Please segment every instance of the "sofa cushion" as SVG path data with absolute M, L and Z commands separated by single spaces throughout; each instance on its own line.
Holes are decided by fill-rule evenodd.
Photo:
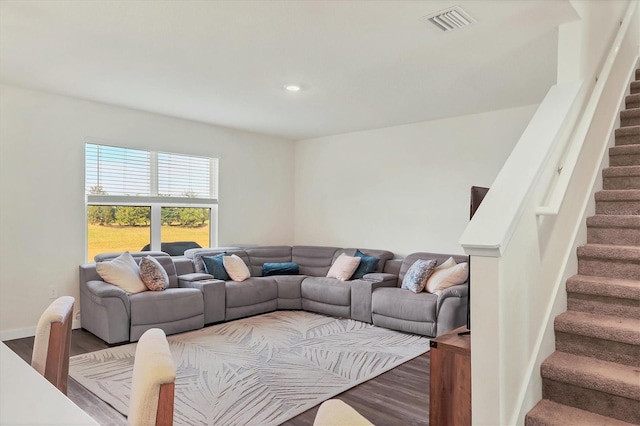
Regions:
M 205 271 L 204 264 L 202 260 L 202 256 L 214 256 L 223 253 L 232 254 L 236 254 L 241 257 L 247 265 L 249 262 L 245 251 L 238 247 L 219 247 L 217 248 L 197 248 L 186 250 L 184 256 L 192 261 L 194 265 L 194 272 L 204 273 Z
M 427 292 L 414 293 L 406 289 L 387 287 L 374 289 L 372 296 L 372 312 L 393 318 L 404 320 L 415 321 L 436 322 L 436 315 L 438 296 Z
M 302 298 L 324 303 L 335 305 L 350 306 L 351 300 L 351 287 L 349 283 L 336 280 L 336 279 L 324 277 L 308 277 L 302 282 L 301 289 Z
M 414 263 L 408 270 L 404 277 L 401 288 L 409 290 L 415 293 L 418 293 L 424 290 L 427 281 L 434 271 L 437 262 L 435 259 L 429 260 L 418 259 Z
M 271 277 L 251 277 L 241 282 L 229 281 L 225 282 L 226 294 L 226 307 L 229 308 L 247 306 L 278 299 L 278 290 L 275 278 Z
M 130 295 L 131 319 L 131 325 L 156 324 L 167 323 L 178 320 L 192 317 L 204 314 L 204 305 L 202 292 L 198 289 L 190 288 L 169 288 L 162 292 L 149 291 Z
M 280 263 L 264 263 L 262 266 L 262 276 L 285 275 L 299 275 L 299 265 L 294 262 L 282 262 Z
M 358 267 L 354 273 L 351 278 L 354 279 L 360 279 L 365 275 L 369 273 L 373 273 L 381 259 L 371 256 L 367 256 L 358 249 L 353 256 L 360 258 L 360 263 Z
M 263 276 L 263 265 L 266 263 L 278 263 L 291 262 L 291 256 L 292 250 L 291 246 L 266 246 L 262 247 L 256 247 L 248 248 L 245 250 L 249 259 L 249 266 L 252 276 Z
M 429 292 L 434 293 L 459 284 L 466 282 L 468 277 L 469 272 L 468 263 L 464 262 L 458 264 L 451 258 L 437 268 L 436 268 L 426 284 L 426 290 Z
M 351 279 L 351 277 L 359 265 L 361 258 L 353 256 L 348 256 L 343 253 L 337 258 L 327 273 L 327 277 L 331 278 L 335 278 L 341 281 L 346 281 Z
M 211 275 L 215 278 L 225 281 L 230 280 L 229 276 L 224 265 L 223 257 L 225 256 L 225 253 L 223 253 L 213 256 L 201 256 L 201 259 L 204 265 L 206 273 Z
M 96 264 L 96 269 L 101 278 L 106 282 L 112 284 L 121 288 L 129 294 L 133 294 L 143 292 L 148 289 L 140 277 L 139 267 L 129 252 L 126 251 L 112 260 L 105 260 Z
M 334 254 L 340 249 L 335 247 L 303 246 L 292 246 L 292 261 L 300 265 L 300 274 L 317 277 L 325 277 L 331 266 L 334 259 Z
M 169 287 L 169 279 L 165 270 L 156 259 L 151 256 L 147 256 L 142 259 L 139 265 L 140 273 L 140 277 L 148 289 L 154 291 L 162 291 Z

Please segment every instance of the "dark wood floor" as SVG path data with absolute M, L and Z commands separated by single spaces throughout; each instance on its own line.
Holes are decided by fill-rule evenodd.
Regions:
M 337 396 L 353 407 L 375 424 L 380 425 L 428 425 L 429 409 L 429 377 L 430 359 L 427 353 L 375 378 L 357 386 Z M 68 397 L 102 425 L 126 425 L 126 418 L 69 377 L 68 390 Z M 102 340 L 83 330 L 73 330 L 70 351 L 71 356 L 104 349 L 108 347 Z M 27 338 L 5 341 L 9 347 L 30 364 L 33 343 L 33 338 Z M 317 408 L 315 407 L 284 423 L 289 426 L 304 426 L 313 424 Z

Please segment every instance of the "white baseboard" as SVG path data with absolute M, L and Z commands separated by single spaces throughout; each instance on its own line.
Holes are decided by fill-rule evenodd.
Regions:
M 18 339 L 27 337 L 31 337 L 35 336 L 36 326 L 32 327 L 24 328 L 20 329 L 8 330 L 0 332 L 0 341 L 4 341 Z M 72 329 L 77 329 L 81 327 L 80 320 L 72 320 Z

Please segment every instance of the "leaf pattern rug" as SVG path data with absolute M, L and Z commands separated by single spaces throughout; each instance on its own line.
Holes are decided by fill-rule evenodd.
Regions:
M 424 353 L 429 350 L 429 338 L 390 330 L 354 320 L 335 318 L 302 311 L 279 311 L 212 326 L 190 332 L 167 336 L 177 371 L 174 420 L 176 425 L 276 425 L 286 421 L 326 400 Z M 72 357 L 70 361 L 70 376 L 123 414 L 127 414 L 136 343 L 120 346 Z

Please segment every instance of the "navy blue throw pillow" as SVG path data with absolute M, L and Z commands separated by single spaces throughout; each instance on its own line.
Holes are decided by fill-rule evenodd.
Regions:
M 231 279 L 227 273 L 223 263 L 223 256 L 227 253 L 223 253 L 213 256 L 201 256 L 207 273 L 213 275 L 217 279 L 225 281 L 229 281 Z
M 358 267 L 350 279 L 358 279 L 362 278 L 366 274 L 374 272 L 379 260 L 378 258 L 367 256 L 358 249 L 354 256 L 361 258 L 360 263 Z
M 264 263 L 262 268 L 263 276 L 282 275 L 295 275 L 299 274 L 299 265 L 294 262 L 283 262 L 281 263 Z

